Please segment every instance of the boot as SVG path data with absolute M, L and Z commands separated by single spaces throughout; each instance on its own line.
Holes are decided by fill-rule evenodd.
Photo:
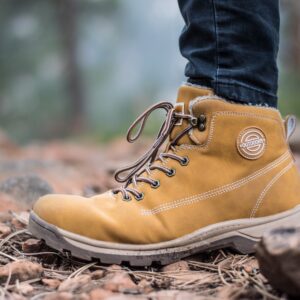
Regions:
M 264 232 L 280 226 L 299 226 L 300 212 L 300 179 L 287 140 L 294 128 L 294 118 L 289 118 L 284 122 L 278 110 L 271 108 L 244 105 L 229 102 L 215 96 L 212 90 L 193 86 L 182 86 L 179 90 L 177 103 L 161 102 L 151 107 L 136 120 L 130 128 L 128 134 L 128 142 L 134 142 L 141 134 L 148 116 L 155 110 L 161 109 L 166 112 L 166 118 L 155 141 L 145 155 L 129 166 L 119 170 L 116 174 L 117 181 L 124 183 L 122 187 L 88 198 L 69 195 L 45 195 L 36 202 L 31 213 L 29 229 L 35 236 L 45 240 L 48 245 L 59 250 L 67 250 L 77 257 L 85 259 L 98 259 L 101 263 L 114 264 L 126 262 L 133 266 L 145 266 L 154 263 L 167 264 L 199 252 L 226 247 L 230 247 L 242 253 L 252 253 L 256 242 L 260 239 Z

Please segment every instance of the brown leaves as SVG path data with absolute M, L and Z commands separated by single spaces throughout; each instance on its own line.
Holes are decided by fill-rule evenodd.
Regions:
M 58 291 L 62 292 L 66 291 L 71 292 L 76 292 L 82 288 L 82 287 L 91 282 L 91 277 L 88 275 L 80 275 L 78 276 L 73 278 L 69 278 L 62 282 L 59 286 Z
M 24 261 L 17 261 L 10 263 L 7 264 L 1 267 L 0 268 L 0 283 L 5 283 L 7 280 L 9 283 L 13 283 L 17 280 L 20 281 L 24 281 L 41 277 L 43 271 L 43 267 L 39 264 L 28 261 L 22 260 Z

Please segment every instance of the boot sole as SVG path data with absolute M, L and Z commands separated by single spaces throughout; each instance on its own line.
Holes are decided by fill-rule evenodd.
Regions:
M 105 264 L 126 264 L 132 266 L 148 266 L 155 264 L 166 265 L 197 253 L 224 248 L 231 248 L 242 254 L 249 254 L 254 252 L 254 247 L 265 232 L 280 227 L 300 227 L 300 205 L 292 209 L 282 213 L 266 217 L 249 219 L 242 219 L 223 222 L 211 225 L 177 239 L 165 242 L 145 245 L 123 244 L 100 241 L 89 238 L 64 230 L 46 222 L 40 218 L 33 212 L 31 212 L 28 229 L 33 235 L 45 241 L 47 245 L 62 252 L 68 252 L 75 257 L 86 260 L 95 260 Z

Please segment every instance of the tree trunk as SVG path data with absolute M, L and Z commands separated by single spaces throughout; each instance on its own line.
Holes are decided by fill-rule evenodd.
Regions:
M 77 58 L 77 17 L 78 13 L 76 0 L 56 0 L 56 4 L 58 13 L 58 19 L 62 41 L 65 66 L 65 74 L 67 91 L 69 96 L 67 127 L 68 131 L 74 133 L 78 133 L 82 132 L 85 126 L 85 104 L 83 92 L 83 86 L 80 74 L 80 70 Z

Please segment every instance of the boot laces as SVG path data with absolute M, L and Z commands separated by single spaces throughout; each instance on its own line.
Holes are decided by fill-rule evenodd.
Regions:
M 112 190 L 113 194 L 121 193 L 124 200 L 130 200 L 131 198 L 130 193 L 138 200 L 142 200 L 144 196 L 137 188 L 138 182 L 143 182 L 151 185 L 152 188 L 158 188 L 160 184 L 159 181 L 151 178 L 151 171 L 156 169 L 163 172 L 170 177 L 175 175 L 175 170 L 153 163 L 156 161 L 160 161 L 164 164 L 164 160 L 168 158 L 176 160 L 182 165 L 187 165 L 189 161 L 187 157 L 183 157 L 170 152 L 169 150 L 175 151 L 175 146 L 180 138 L 186 134 L 191 129 L 197 125 L 197 118 L 188 114 L 176 112 L 173 104 L 169 102 L 159 102 L 149 108 L 134 121 L 128 130 L 126 138 L 129 143 L 133 143 L 141 136 L 147 120 L 154 111 L 163 109 L 166 113 L 166 117 L 160 129 L 154 142 L 148 150 L 138 160 L 123 168 L 118 169 L 115 174 L 115 181 L 122 183 L 126 183 L 121 187 L 119 187 Z M 158 154 L 160 148 L 170 135 L 171 132 L 175 125 L 184 119 L 188 120 L 190 124 L 177 135 L 173 140 L 169 142 L 165 152 Z M 133 136 L 133 132 L 138 126 L 137 133 Z M 147 177 L 141 175 L 146 172 L 148 176 Z

